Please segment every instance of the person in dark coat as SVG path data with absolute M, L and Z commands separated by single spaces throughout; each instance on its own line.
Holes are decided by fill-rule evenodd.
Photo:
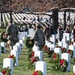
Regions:
M 43 46 L 44 48 L 45 42 L 45 36 L 42 29 L 41 30 L 41 25 L 39 25 L 41 24 L 37 25 L 37 29 L 36 29 L 33 39 L 34 37 L 34 42 L 37 43 L 37 44 L 41 51 Z
M 61 41 L 63 37 L 63 32 L 64 32 L 62 27 L 63 26 L 59 25 L 57 31 L 58 35 L 58 39 Z
M 10 21 L 9 25 L 10 24 L 7 29 L 6 32 L 7 30 L 8 40 L 10 40 L 10 46 L 12 50 L 13 46 L 13 45 L 17 44 L 15 43 L 19 41 L 18 36 L 18 28 L 15 24 L 14 26 Z
M 44 30 L 45 36 L 47 41 L 50 41 L 50 37 L 52 36 L 53 32 L 52 27 L 49 25 L 48 25 L 45 30 L 45 32 Z

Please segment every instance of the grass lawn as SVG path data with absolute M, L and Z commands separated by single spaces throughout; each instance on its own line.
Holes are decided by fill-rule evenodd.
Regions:
M 19 57 L 19 66 L 18 67 L 14 67 L 14 75 L 32 75 L 32 74 L 34 70 L 35 69 L 32 70 L 28 69 L 28 62 L 29 64 L 28 57 L 28 50 L 25 45 L 24 43 L 24 47 L 23 47 L 21 55 Z M 70 73 L 74 70 L 72 69 L 74 64 L 72 58 L 71 61 L 71 68 L 70 66 L 71 71 L 70 72 L 66 72 L 54 71 L 52 68 L 53 63 L 50 63 L 49 61 L 49 57 L 48 59 L 46 53 L 44 53 L 44 60 L 47 64 L 47 75 L 73 75 Z M 3 68 L 3 59 L 9 56 L 10 54 L 10 49 L 8 48 L 5 49 L 7 50 L 6 53 L 2 53 L 0 57 L 0 72 Z
M 22 52 L 20 56 L 19 57 L 19 66 L 18 67 L 14 67 L 14 75 L 32 75 L 33 71 L 34 70 L 29 70 L 28 67 L 28 61 L 29 63 L 28 58 L 28 49 L 24 46 L 22 50 Z M 52 67 L 51 67 L 53 64 L 49 62 L 49 57 L 48 59 L 45 55 L 44 60 L 46 63 L 47 61 L 47 75 L 71 75 L 72 69 L 72 68 L 74 64 L 71 63 L 71 72 L 61 72 L 52 70 Z M 6 47 L 7 51 L 6 53 L 2 53 L 1 57 L 0 58 L 0 72 L 2 70 L 3 64 L 3 59 L 9 56 L 10 55 L 10 51 L 8 47 L 7 49 Z M 45 54 L 45 53 L 44 52 L 44 54 Z

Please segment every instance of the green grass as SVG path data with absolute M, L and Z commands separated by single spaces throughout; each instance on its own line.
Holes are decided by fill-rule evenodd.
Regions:
M 33 70 L 29 70 L 28 67 L 28 62 L 29 62 L 27 58 L 28 58 L 28 49 L 24 46 L 22 50 L 22 52 L 20 56 L 19 57 L 19 66 L 15 67 L 14 68 L 14 75 L 32 75 Z M 52 66 L 53 64 L 49 62 L 49 57 L 48 59 L 45 55 L 44 59 L 44 60 L 47 64 L 47 75 L 72 75 L 70 73 L 72 72 L 72 68 L 74 64 L 72 62 L 71 65 L 71 72 L 64 72 L 56 71 L 52 70 Z M 0 72 L 2 70 L 3 64 L 3 59 L 9 56 L 10 55 L 10 51 L 8 47 L 7 49 L 6 47 L 7 51 L 6 53 L 2 53 L 1 57 L 0 58 Z M 46 56 L 46 53 L 44 53 L 45 54 Z
M 24 47 L 23 47 L 21 55 L 20 54 L 19 59 L 18 63 L 19 61 L 19 66 L 15 67 L 14 68 L 14 75 L 32 75 L 32 74 L 34 70 L 35 69 L 32 70 L 28 69 L 28 64 L 29 62 L 27 58 L 28 58 L 28 50 L 25 45 L 24 43 Z M 55 71 L 52 69 L 52 65 L 54 65 L 48 61 L 50 61 L 48 57 L 47 59 L 47 55 L 48 54 L 44 53 L 44 60 L 47 64 L 47 75 L 73 75 L 71 73 L 73 70 L 73 66 L 74 64 L 72 58 L 71 61 L 71 69 L 70 67 L 71 71 L 69 72 L 65 72 Z M 10 54 L 10 49 L 8 48 L 5 49 L 7 50 L 6 53 L 2 53 L 2 55 L 0 57 L 0 72 L 3 68 L 3 59 L 9 56 Z M 1 28 L 1 30 L 2 30 L 2 29 Z

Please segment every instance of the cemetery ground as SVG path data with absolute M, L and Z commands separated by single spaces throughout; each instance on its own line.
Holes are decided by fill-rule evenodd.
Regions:
M 28 69 L 28 63 L 30 62 L 28 61 L 28 48 L 26 48 L 25 43 L 24 43 L 23 49 L 22 49 L 21 55 L 19 56 L 19 60 L 18 63 L 19 65 L 17 67 L 14 67 L 14 72 L 13 75 L 32 75 L 33 71 L 36 69 Z M 73 71 L 73 65 L 74 65 L 73 59 L 71 58 L 71 68 L 70 68 L 70 72 L 60 72 L 60 71 L 56 71 L 52 69 L 52 67 L 54 64 L 50 63 L 50 59 L 47 57 L 47 53 L 43 52 L 43 60 L 47 63 L 47 75 L 73 75 L 71 73 Z M 3 68 L 3 59 L 6 58 L 10 56 L 10 49 L 9 48 L 6 48 L 6 53 L 2 53 L 0 57 L 0 73 Z M 3 31 L 3 29 L 0 29 L 0 31 Z M 24 42 L 25 42 L 25 41 Z M 8 63 L 8 62 L 7 62 Z M 40 65 L 39 65 L 40 66 Z

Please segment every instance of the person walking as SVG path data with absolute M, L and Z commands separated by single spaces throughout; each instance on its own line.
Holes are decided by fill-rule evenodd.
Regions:
M 11 23 L 13 22 L 9 22 L 9 26 L 8 24 L 6 31 L 8 38 L 8 39 L 10 42 L 10 49 L 14 48 L 13 47 L 13 45 L 17 44 L 15 43 L 19 41 L 18 36 L 18 27 L 15 25 Z
M 63 32 L 64 32 L 62 27 L 63 26 L 59 25 L 57 30 L 58 36 L 58 40 L 61 41 L 63 37 Z
M 41 51 L 42 49 L 42 48 L 45 44 L 45 36 L 42 29 L 40 28 L 42 28 L 40 24 L 39 23 L 36 27 L 36 30 L 33 38 L 35 43 L 37 43 L 38 46 Z
M 46 27 L 44 32 L 45 34 L 46 40 L 49 41 L 50 41 L 50 37 L 52 36 L 53 32 L 52 27 L 50 25 L 46 25 L 48 26 Z

